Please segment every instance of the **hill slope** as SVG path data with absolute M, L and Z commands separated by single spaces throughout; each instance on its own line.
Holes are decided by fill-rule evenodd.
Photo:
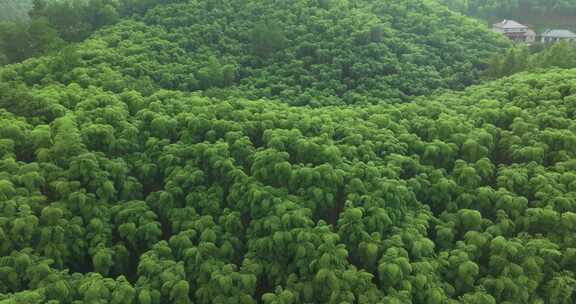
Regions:
M 0 21 L 23 21 L 28 19 L 28 11 L 32 8 L 33 4 L 33 0 L 0 0 Z
M 514 1 L 486 0 L 440 0 L 440 2 L 445 4 L 452 9 L 473 17 L 480 18 L 486 21 L 489 26 L 494 23 L 499 22 L 503 19 L 512 19 L 528 25 L 538 33 L 544 32 L 545 30 L 558 28 L 576 31 L 576 2 L 569 0 L 520 0 Z
M 571 303 L 574 297 L 576 242 L 573 233 L 576 222 L 576 70 L 557 70 L 542 74 L 522 74 L 493 83 L 406 104 L 357 107 L 294 108 L 274 101 L 214 100 L 183 92 L 161 91 L 146 97 L 134 91 L 114 94 L 95 87 L 85 88 L 54 83 L 33 87 L 3 83 L 0 88 L 0 245 L 0 299 L 32 304 L 57 300 L 61 303 L 258 303 Z
M 270 0 L 260 1 L 233 0 L 224 2 L 215 1 L 188 1 L 158 6 L 145 15 L 109 28 L 79 47 L 79 61 L 63 70 L 54 70 L 42 65 L 42 60 L 30 62 L 22 67 L 24 73 L 35 72 L 34 82 L 50 81 L 58 74 L 58 80 L 67 83 L 76 82 L 86 86 L 92 84 L 102 85 L 102 79 L 114 80 L 106 88 L 116 91 L 129 87 L 148 94 L 159 88 L 189 91 L 211 89 L 209 94 L 216 96 L 230 95 L 250 98 L 273 97 L 298 105 L 317 105 L 389 102 L 407 100 L 412 96 L 426 94 L 438 88 L 461 88 L 476 81 L 478 69 L 483 67 L 488 57 L 508 43 L 476 22 L 451 12 L 434 1 L 413 0 L 405 1 L 274 1 Z
M 88 41 L 54 56 L 34 59 L 0 69 L 0 303 L 120 303 L 124 304 L 193 303 L 293 304 L 300 303 L 423 304 L 574 303 L 576 292 L 576 69 L 518 75 L 462 91 L 414 98 L 412 103 L 391 103 L 440 87 L 467 83 L 456 78 L 470 63 L 482 65 L 482 58 L 501 43 L 481 28 L 426 1 L 379 2 L 295 1 L 264 1 L 195 1 L 159 6 L 141 17 L 107 28 Z M 383 103 L 365 106 L 292 107 L 288 104 Z M 385 58 L 400 70 L 383 77 L 380 63 Z M 444 16 L 445 33 L 438 29 L 439 23 L 429 16 Z M 344 77 L 342 72 L 365 72 Z M 280 100 L 257 98 L 270 95 Z

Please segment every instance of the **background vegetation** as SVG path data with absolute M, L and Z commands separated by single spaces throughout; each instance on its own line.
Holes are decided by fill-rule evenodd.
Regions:
M 478 71 L 485 68 L 490 55 L 508 45 L 504 39 L 486 30 L 478 23 L 453 13 L 433 2 L 414 0 L 400 3 L 361 1 L 349 3 L 345 1 L 297 1 L 282 3 L 271 1 L 238 1 L 216 4 L 200 1 L 192 1 L 162 6 L 100 32 L 87 43 L 79 47 L 80 57 L 78 66 L 97 65 L 101 71 L 108 70 L 121 82 L 145 94 L 160 88 L 192 91 L 205 90 L 215 96 L 237 96 L 253 98 L 278 98 L 295 105 L 314 105 L 376 103 L 383 99 L 405 101 L 416 95 L 429 93 L 438 88 L 461 88 L 478 80 Z M 97 6 L 102 1 L 91 1 L 84 11 L 61 3 L 37 7 L 31 14 L 44 17 L 57 33 L 53 49 L 61 49 L 56 40 L 75 41 L 84 37 L 91 29 L 114 23 L 118 16 L 145 11 L 133 8 L 133 4 L 118 5 L 117 10 L 111 5 Z M 66 77 L 65 82 L 76 82 L 85 85 L 100 82 L 101 78 L 83 74 L 76 66 L 55 71 L 46 66 L 35 69 L 38 74 L 35 81 L 43 81 L 43 75 Z M 21 59 L 23 52 L 18 49 L 5 52 L 9 58 Z M 66 9 L 79 12 L 77 18 L 68 17 L 75 15 Z M 85 27 L 80 19 L 89 21 Z
M 28 19 L 28 12 L 32 9 L 33 5 L 33 0 L 0 0 L 0 21 L 23 21 Z
M 59 51 L 66 45 L 84 40 L 95 31 L 102 27 L 116 23 L 120 18 L 144 13 L 147 9 L 161 2 L 169 3 L 172 1 L 144 0 L 140 1 L 126 0 L 88 0 L 84 1 L 74 0 L 43 0 L 25 1 L 1 0 L 0 7 L 3 11 L 5 18 L 0 15 L 0 65 L 19 62 L 31 57 L 41 56 Z
M 519 45 L 498 56 L 494 56 L 491 60 L 489 66 L 485 74 L 487 77 L 496 78 L 507 76 L 524 71 L 533 71 L 552 67 L 565 68 L 576 68 L 576 46 L 572 43 L 564 42 L 547 45 L 535 45 L 530 47 L 523 45 Z
M 507 0 L 503 1 L 497 0 L 443 0 L 450 8 L 474 15 L 489 17 L 499 17 L 503 18 L 509 15 L 515 15 L 519 13 L 548 15 L 553 14 L 568 16 L 573 16 L 576 12 L 576 3 L 569 0 Z
M 440 0 L 452 9 L 474 17 L 482 19 L 492 23 L 505 19 L 516 19 L 521 22 L 531 26 L 540 32 L 552 28 L 566 28 L 576 31 L 576 2 L 569 0 Z
M 81 5 L 56 18 L 51 4 L 38 4 L 23 32 L 30 33 L 35 22 L 45 22 L 42 46 L 59 42 L 47 55 L 0 67 L 0 304 L 100 304 L 181 304 L 412 303 L 417 304 L 574 303 L 576 296 L 576 70 L 564 69 L 564 60 L 573 60 L 571 46 L 560 44 L 535 55 L 518 56 L 521 49 L 507 50 L 509 43 L 479 23 L 426 0 L 394 1 L 188 1 L 159 4 L 151 1 L 87 2 L 104 4 L 102 12 L 116 12 L 91 19 Z M 481 72 L 493 77 L 516 75 L 458 91 L 446 91 L 476 82 Z M 86 27 L 71 28 L 64 18 L 81 11 Z M 528 69 L 540 69 L 532 73 L 516 73 Z M 509 52 L 497 61 L 489 58 Z M 15 35 L 17 28 L 2 33 Z

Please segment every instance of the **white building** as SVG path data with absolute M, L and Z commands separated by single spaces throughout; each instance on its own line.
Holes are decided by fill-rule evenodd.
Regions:
M 542 43 L 553 43 L 563 41 L 567 41 L 576 42 L 576 34 L 568 30 L 551 29 L 553 30 L 548 30 L 541 34 L 541 35 L 540 39 Z
M 504 21 L 494 24 L 493 25 L 493 30 L 506 36 L 510 39 L 516 42 L 521 42 L 530 44 L 536 42 L 536 33 L 527 26 L 517 22 L 513 20 L 502 20 Z

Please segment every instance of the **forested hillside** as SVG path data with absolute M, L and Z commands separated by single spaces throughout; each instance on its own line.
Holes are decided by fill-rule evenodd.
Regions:
M 104 26 L 84 42 L 68 45 L 51 54 L 0 68 L 0 304 L 210 304 L 297 304 L 301 303 L 418 304 L 575 303 L 576 290 L 576 70 L 559 69 L 519 74 L 459 91 L 445 91 L 474 83 L 493 55 L 509 44 L 476 22 L 449 11 L 434 1 L 343 1 L 335 0 L 261 1 L 175 1 L 156 6 L 157 1 L 116 1 L 119 19 Z M 68 26 L 55 27 L 47 12 L 43 17 L 60 36 Z
M 347 108 L 327 107 L 319 109 L 293 108 L 273 101 L 215 100 L 188 93 L 161 91 L 146 97 L 133 90 L 115 94 L 96 87 L 54 84 L 36 88 L 6 84 L 1 89 L 0 158 L 1 258 L 0 280 L 1 298 L 23 303 L 44 303 L 48 301 L 95 303 L 270 303 L 533 303 L 573 303 L 576 267 L 575 159 L 576 147 L 576 70 L 555 71 L 545 74 L 524 74 L 483 86 L 405 104 Z
M 0 0 L 0 28 L 0 66 L 20 62 L 32 57 L 36 57 L 54 53 L 64 48 L 68 45 L 82 41 L 101 28 L 115 24 L 122 18 L 136 17 L 142 15 L 149 9 L 160 3 L 167 3 L 179 0 L 36 0 L 32 1 Z M 2 19 L 3 14 L 6 18 Z
M 0 22 L 5 21 L 22 21 L 28 19 L 28 11 L 32 8 L 33 0 L 0 0 Z
M 548 29 L 560 28 L 576 31 L 576 1 L 570 0 L 438 0 L 454 10 L 479 19 L 484 20 L 489 24 L 501 21 L 503 19 L 514 19 L 524 24 L 527 24 L 538 32 L 542 32 Z
M 477 22 L 451 12 L 435 2 L 416 0 L 398 2 L 390 1 L 288 1 L 284 2 L 232 0 L 223 2 L 191 1 L 160 6 L 150 10 L 143 17 L 125 21 L 101 31 L 87 42 L 77 48 L 78 58 L 54 69 L 49 63 L 52 59 L 33 61 L 20 66 L 19 74 L 34 73 L 28 84 L 57 80 L 66 83 L 78 83 L 83 86 L 100 85 L 117 93 L 127 87 L 148 95 L 159 88 L 192 91 L 206 89 L 211 96 L 236 96 L 252 98 L 278 98 L 294 105 L 318 105 L 372 103 L 409 100 L 411 96 L 426 94 L 438 88 L 461 88 L 476 81 L 480 70 L 485 68 L 489 57 L 509 44 L 501 37 L 492 33 Z
M 545 46 L 536 45 L 531 47 L 523 45 L 519 45 L 508 50 L 504 53 L 493 57 L 490 61 L 489 67 L 486 71 L 484 75 L 493 78 L 497 78 L 514 74 L 519 72 L 540 70 L 546 68 L 576 68 L 576 45 L 566 41 Z
M 479 16 L 495 16 L 504 17 L 507 15 L 515 15 L 519 13 L 529 14 L 540 13 L 538 14 L 573 16 L 576 12 L 576 2 L 569 0 L 488 0 L 441 0 L 453 9 Z

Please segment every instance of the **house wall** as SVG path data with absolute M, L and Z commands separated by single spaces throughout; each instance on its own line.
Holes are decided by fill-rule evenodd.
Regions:
M 541 40 L 542 43 L 554 43 L 562 41 L 576 42 L 576 38 L 569 38 L 551 37 L 542 37 Z
M 493 26 L 493 30 L 500 33 L 526 33 L 528 30 L 528 28 L 506 28 L 495 26 Z

